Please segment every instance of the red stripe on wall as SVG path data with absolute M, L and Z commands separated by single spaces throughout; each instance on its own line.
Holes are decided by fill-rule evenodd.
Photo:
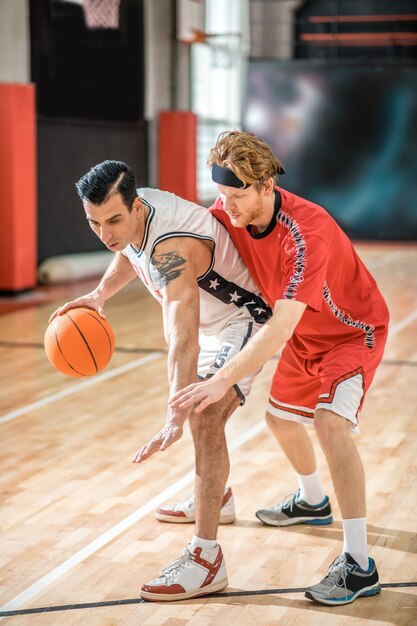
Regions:
M 300 40 L 321 45 L 356 46 L 370 47 L 371 46 L 406 45 L 417 45 L 417 33 L 340 33 L 336 34 L 304 34 L 300 35 Z
M 380 22 L 403 21 L 417 21 L 417 14 L 400 15 L 396 14 L 390 15 L 362 15 L 340 16 L 312 16 L 307 19 L 311 23 L 359 23 Z

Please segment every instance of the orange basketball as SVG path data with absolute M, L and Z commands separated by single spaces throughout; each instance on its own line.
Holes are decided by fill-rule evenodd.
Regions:
M 54 318 L 47 328 L 44 340 L 45 351 L 50 362 L 56 369 L 67 375 L 75 377 L 81 377 L 93 375 L 103 370 L 110 360 L 114 350 L 114 334 L 108 322 L 92 309 L 82 307 L 70 309 L 63 314 Z

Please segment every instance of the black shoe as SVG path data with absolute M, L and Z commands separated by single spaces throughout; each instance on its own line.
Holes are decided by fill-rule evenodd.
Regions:
M 333 521 L 329 499 L 326 495 L 322 502 L 314 506 L 307 503 L 299 498 L 300 489 L 295 492 L 289 496 L 282 502 L 268 509 L 261 509 L 256 512 L 256 516 L 265 524 L 275 526 L 286 526 L 298 524 L 327 525 Z
M 336 558 L 331 565 L 328 573 L 324 579 L 319 583 L 306 589 L 305 596 L 310 599 L 322 604 L 329 605 L 341 605 L 350 603 L 360 596 L 372 596 L 380 593 L 381 590 L 378 573 L 374 560 L 369 557 L 369 569 L 366 571 L 362 569 L 349 553 L 345 553 Z

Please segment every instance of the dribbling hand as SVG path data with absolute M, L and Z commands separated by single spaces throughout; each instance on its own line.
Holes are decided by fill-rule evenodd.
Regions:
M 66 303 L 54 311 L 47 322 L 50 323 L 53 319 L 59 315 L 61 315 L 72 308 L 85 307 L 95 310 L 101 317 L 106 318 L 103 307 L 104 305 L 99 300 L 98 296 L 93 292 L 76 299 L 72 301 Z

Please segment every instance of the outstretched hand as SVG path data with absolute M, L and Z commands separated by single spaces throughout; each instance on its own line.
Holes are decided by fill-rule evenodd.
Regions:
M 208 406 L 220 400 L 226 393 L 230 387 L 229 383 L 221 379 L 216 375 L 204 381 L 192 384 L 175 393 L 169 400 L 169 405 L 174 409 L 188 409 L 194 405 L 194 412 L 200 413 Z
M 132 459 L 132 462 L 137 463 L 141 463 L 157 452 L 160 452 L 165 450 L 175 442 L 181 438 L 183 434 L 183 425 L 187 416 L 179 418 L 178 416 L 167 421 L 167 422 L 164 426 L 146 445 L 139 448 Z

